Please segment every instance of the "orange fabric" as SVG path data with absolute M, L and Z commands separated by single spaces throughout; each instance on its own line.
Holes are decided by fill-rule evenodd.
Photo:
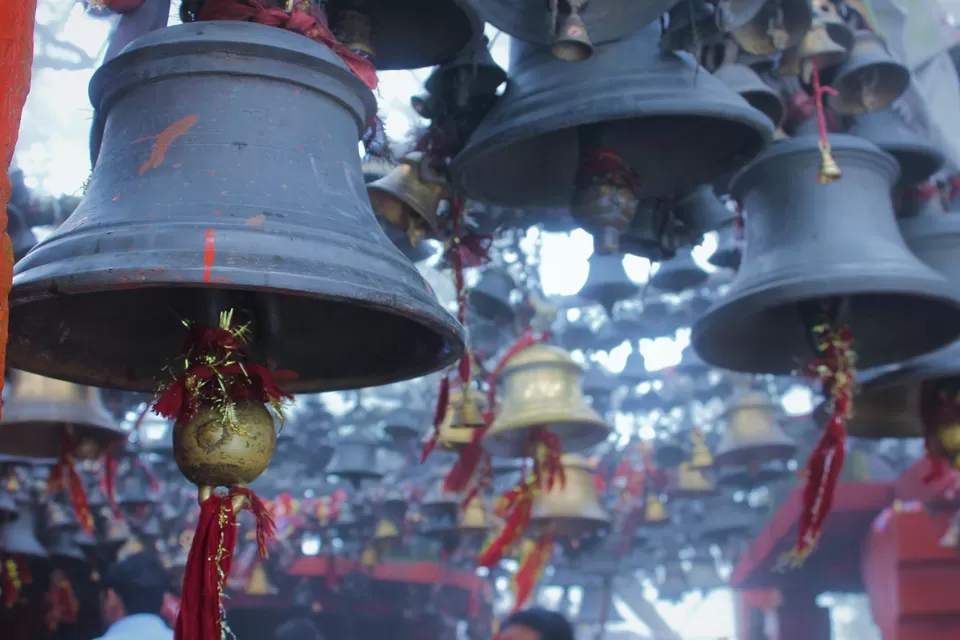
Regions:
M 0 144 L 2 148 L 3 170 L 0 174 L 0 371 L 5 370 L 6 347 L 9 321 L 8 296 L 12 284 L 13 266 L 13 249 L 7 230 L 6 205 L 9 201 L 11 189 L 7 173 L 17 141 L 23 107 L 30 87 L 33 52 L 33 36 L 36 5 L 36 0 L 15 0 L 0 2 L 0 89 Z M 0 376 L 0 393 L 3 387 L 3 378 Z

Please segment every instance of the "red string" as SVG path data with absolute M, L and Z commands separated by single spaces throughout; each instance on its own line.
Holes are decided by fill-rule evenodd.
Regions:
M 48 491 L 52 492 L 56 491 L 67 490 L 78 522 L 85 533 L 92 535 L 94 531 L 94 523 L 89 507 L 89 502 L 82 479 L 76 468 L 74 455 L 77 448 L 77 440 L 69 434 L 64 433 L 61 438 L 61 448 L 59 458 L 51 470 L 48 479 Z
M 230 490 L 230 495 L 241 495 L 247 497 L 247 502 L 244 508 L 252 512 L 255 518 L 256 536 L 259 560 L 263 561 L 268 556 L 267 544 L 276 534 L 276 525 L 265 504 L 252 490 L 242 487 L 235 487 Z
M 268 8 L 256 0 L 207 0 L 196 17 L 200 21 L 231 20 L 250 21 L 269 26 L 278 27 L 304 35 L 327 47 L 343 60 L 347 65 L 371 90 L 377 88 L 378 80 L 375 66 L 367 59 L 353 52 L 335 38 L 328 27 L 325 15 L 320 12 L 316 14 L 295 10 L 288 14 L 279 8 Z
M 815 60 L 811 60 L 812 72 L 812 79 L 818 126 L 819 135 L 821 143 L 827 144 L 828 129 L 823 100 L 823 95 L 829 95 L 836 96 L 838 92 L 831 87 L 821 85 L 818 66 Z

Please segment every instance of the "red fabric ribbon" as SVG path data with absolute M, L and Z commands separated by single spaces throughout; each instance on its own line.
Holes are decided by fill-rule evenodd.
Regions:
M 515 613 L 525 606 L 533 594 L 552 555 L 554 542 L 553 533 L 548 529 L 539 536 L 534 547 L 523 555 L 520 561 L 517 572 L 513 576 L 513 588 L 515 599 L 512 613 Z
M 372 62 L 353 52 L 335 38 L 328 27 L 325 15 L 318 10 L 317 14 L 296 10 L 288 14 L 280 8 L 268 8 L 256 0 L 207 0 L 196 17 L 200 21 L 233 20 L 240 21 L 250 21 L 269 26 L 278 27 L 301 34 L 327 47 L 343 60 L 353 73 L 358 76 L 371 90 L 377 88 L 378 80 L 375 66 Z
M 263 561 L 268 555 L 267 544 L 276 534 L 276 525 L 265 504 L 252 490 L 242 487 L 235 487 L 230 490 L 230 495 L 241 495 L 247 497 L 247 504 L 245 508 L 253 513 L 255 520 L 255 527 L 259 560 Z
M 48 479 L 48 491 L 53 492 L 67 490 L 78 522 L 85 533 L 92 535 L 94 530 L 94 522 L 90 511 L 88 497 L 86 493 L 82 479 L 76 468 L 74 455 L 77 447 L 76 439 L 71 435 L 64 433 L 61 438 L 61 449 L 59 458 L 51 470 Z
M 116 500 L 116 476 L 118 464 L 118 454 L 126 444 L 126 440 L 122 440 L 109 446 L 104 453 L 103 468 L 103 474 L 101 478 L 101 489 L 107 498 L 113 514 L 118 519 L 123 518 Z
M 50 586 L 45 597 L 47 606 L 46 623 L 47 629 L 51 632 L 55 631 L 60 624 L 76 624 L 79 607 L 72 585 L 62 570 L 56 569 L 51 575 Z

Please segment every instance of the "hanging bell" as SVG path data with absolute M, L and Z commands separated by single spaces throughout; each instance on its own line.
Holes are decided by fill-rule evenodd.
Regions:
M 408 501 L 403 491 L 397 487 L 388 487 L 384 496 L 380 503 L 380 512 L 383 517 L 394 522 L 402 522 L 408 510 Z
M 575 617 L 575 623 L 579 625 L 594 625 L 603 623 L 616 624 L 624 622 L 615 605 L 610 589 L 596 585 L 583 588 L 579 609 Z
M 492 527 L 491 519 L 488 515 L 486 506 L 482 498 L 478 497 L 474 497 L 466 505 L 459 517 L 458 530 L 461 536 L 476 537 L 485 536 Z
M 551 487 L 535 495 L 531 513 L 531 527 L 552 530 L 555 539 L 573 540 L 605 530 L 610 526 L 611 518 L 599 501 L 592 475 L 593 470 L 587 460 L 581 456 L 573 454 L 564 454 L 561 459 L 566 478 L 566 483 L 555 482 Z
M 102 507 L 99 514 L 101 526 L 99 528 L 100 534 L 99 538 L 100 542 L 111 554 L 115 554 L 131 534 L 130 529 L 126 521 L 121 518 L 117 518 L 113 513 L 111 507 Z
M 665 526 L 671 522 L 665 506 L 656 493 L 651 491 L 647 493 L 641 514 L 639 525 L 646 527 Z
M 472 442 L 474 429 L 482 427 L 486 424 L 482 414 L 486 409 L 486 398 L 484 394 L 471 387 L 465 394 L 461 388 L 450 391 L 449 399 L 445 416 L 437 430 L 436 447 L 446 451 L 460 451 Z M 432 429 L 424 435 L 423 442 L 428 441 L 433 435 Z
M 462 496 L 444 489 L 445 474 L 431 480 L 429 487 L 420 504 L 421 512 L 428 517 L 436 516 L 455 523 L 457 512 Z
M 422 432 L 425 419 L 420 413 L 402 407 L 392 412 L 387 418 L 383 428 L 384 433 L 392 440 L 397 443 L 408 443 L 414 441 Z
M 814 65 L 819 72 L 838 66 L 848 58 L 849 48 L 833 40 L 830 35 L 825 24 L 816 19 L 812 27 L 799 45 L 785 52 L 780 63 L 780 71 L 781 75 L 800 76 L 804 83 L 810 83 L 812 79 L 812 72 Z
M 576 188 L 576 174 L 581 168 L 580 128 L 590 124 L 591 144 L 618 158 L 616 174 L 637 174 L 634 195 L 639 198 L 680 194 L 739 168 L 770 142 L 774 128 L 765 117 L 707 73 L 700 73 L 696 62 L 678 54 L 661 54 L 658 47 L 659 27 L 654 24 L 623 39 L 598 48 L 589 60 L 571 66 L 555 60 L 541 47 L 516 40 L 511 42 L 510 82 L 501 100 L 474 132 L 466 148 L 451 161 L 452 180 L 464 194 L 481 201 L 510 206 L 568 207 Z
M 589 269 L 588 276 L 578 295 L 587 300 L 601 304 L 609 316 L 616 303 L 632 297 L 638 293 L 640 288 L 635 282 L 628 277 L 623 265 L 623 256 L 616 254 L 602 254 L 594 253 L 589 259 Z
M 117 503 L 127 509 L 135 510 L 155 504 L 161 499 L 150 487 L 142 474 L 130 472 L 120 477 L 116 487 Z
M 759 524 L 757 513 L 744 503 L 737 503 L 722 499 L 718 499 L 707 504 L 706 516 L 697 529 L 697 540 L 705 545 L 726 545 L 730 540 L 749 537 L 754 526 Z
M 136 40 L 122 54 L 102 65 L 90 83 L 96 115 L 91 136 L 97 164 L 82 202 L 70 218 L 20 261 L 11 295 L 9 364 L 45 375 L 96 386 L 154 392 L 156 377 L 183 348 L 183 319 L 207 322 L 228 307 L 243 310 L 272 365 L 299 375 L 284 388 L 291 392 L 367 387 L 419 376 L 455 362 L 462 353 L 462 331 L 411 264 L 384 237 L 364 197 L 357 142 L 376 106 L 375 97 L 330 49 L 288 30 L 251 23 L 214 21 L 158 29 Z M 243 74 L 223 63 L 223 51 L 244 51 L 233 63 L 243 66 Z M 160 116 L 143 120 L 146 111 Z
M 17 207 L 9 203 L 6 205 L 7 225 L 7 233 L 10 238 L 12 248 L 15 262 L 20 260 L 37 243 L 37 239 L 30 226 L 26 215 Z
M 44 517 L 43 528 L 46 533 L 58 533 L 62 531 L 68 531 L 73 532 L 79 527 L 71 508 L 69 511 L 58 499 L 48 499 L 44 506 Z
M 28 504 L 22 507 L 17 518 L 0 525 L 0 548 L 6 554 L 17 556 L 24 556 L 32 558 L 47 558 L 49 554 L 36 537 L 36 513 L 34 505 Z
M 561 17 L 556 25 L 554 37 L 551 43 L 551 53 L 556 59 L 568 62 L 577 62 L 587 59 L 592 55 L 594 50 L 586 24 L 580 14 L 584 6 L 590 0 L 565 0 L 569 11 Z
M 374 534 L 372 544 L 379 555 L 385 554 L 390 551 L 394 550 L 399 544 L 401 540 L 401 535 L 399 530 L 395 524 L 387 519 L 380 519 L 377 523 Z
M 367 185 L 367 190 L 373 210 L 378 216 L 397 228 L 407 232 L 411 245 L 417 248 L 424 237 L 435 238 L 439 234 L 437 216 L 441 201 L 450 195 L 441 180 L 431 181 L 426 177 L 430 172 L 427 156 L 420 152 L 411 152 L 402 158 L 397 166 L 382 178 Z
M 440 65 L 433 70 L 424 83 L 424 88 L 433 96 L 439 96 L 452 107 L 463 108 L 467 107 L 472 99 L 479 97 L 493 97 L 507 78 L 506 72 L 495 62 L 489 50 L 490 43 L 488 37 L 484 36 L 465 47 L 455 58 Z
M 3 419 L 0 423 L 0 453 L 36 459 L 56 459 L 60 454 L 62 439 L 68 436 L 76 440 L 75 458 L 82 460 L 96 459 L 111 445 L 126 438 L 126 433 L 122 431 L 101 403 L 100 390 L 13 369 L 9 375 L 13 387 L 11 396 L 4 401 Z
M 687 581 L 690 588 L 698 590 L 706 594 L 716 589 L 723 588 L 727 585 L 721 577 L 718 572 L 716 562 L 707 550 L 699 550 L 691 561 L 690 569 L 687 573 Z
M 720 419 L 725 422 L 726 427 L 719 445 L 714 455 L 714 463 L 718 466 L 755 466 L 774 461 L 784 461 L 793 457 L 797 446 L 778 424 L 776 417 L 780 407 L 774 403 L 771 397 L 763 392 L 742 389 L 735 396 Z
M 746 466 L 724 467 L 717 472 L 716 479 L 717 486 L 726 489 L 748 491 L 776 483 L 792 475 L 790 470 L 783 461 L 773 461 L 765 463 L 753 463 Z
M 767 56 L 787 49 L 800 43 L 812 25 L 813 13 L 809 0 L 772 0 L 764 3 L 762 7 L 741 26 L 731 28 L 730 33 L 740 48 L 749 54 Z
M 709 448 L 707 447 L 704 435 L 700 430 L 694 430 L 691 434 L 690 439 L 693 449 L 690 464 L 690 468 L 702 470 L 712 468 L 714 464 L 714 460 Z
M 74 537 L 77 531 L 61 530 L 55 533 L 49 533 L 44 545 L 49 555 L 54 561 L 59 562 L 69 561 L 74 562 L 85 563 L 87 559 L 86 555 L 81 548 L 76 542 Z
M 620 381 L 632 387 L 636 386 L 651 379 L 651 373 L 647 370 L 645 358 L 641 352 L 635 348 L 626 361 L 623 369 L 620 373 L 618 377 Z M 586 393 L 586 379 L 584 382 L 584 393 Z
M 482 24 L 466 0 L 407 0 L 400 2 L 393 0 L 328 0 L 323 6 L 329 25 L 339 40 L 350 50 L 373 61 L 378 70 L 418 69 L 439 64 L 452 58 L 482 32 Z
M 517 3 L 510 0 L 474 0 L 473 4 L 483 21 L 510 36 L 523 41 L 545 45 L 554 45 L 558 39 L 577 37 L 575 33 L 568 35 L 562 28 L 568 25 L 580 25 L 587 32 L 578 39 L 587 43 L 600 44 L 618 40 L 651 23 L 668 10 L 678 0 L 651 0 L 647 2 L 637 2 L 629 0 L 558 0 L 556 17 L 552 16 L 547 3 Z M 558 50 L 559 55 L 567 55 L 564 59 L 577 60 L 582 59 Z M 569 20 L 572 13 L 576 17 L 576 21 Z
M 582 451 L 605 440 L 610 432 L 610 428 L 602 417 L 588 405 L 580 387 L 583 371 L 567 352 L 555 346 L 538 343 L 522 349 L 509 358 L 500 372 L 504 393 L 493 422 L 485 433 L 483 439 L 483 447 L 493 455 L 518 458 L 526 456 L 532 429 L 542 428 L 558 436 L 562 450 L 569 452 Z
M 582 385 L 583 395 L 590 400 L 591 407 L 601 413 L 605 413 L 609 408 L 611 399 L 618 386 L 618 379 L 605 371 L 597 364 L 589 363 L 584 374 Z
M 895 160 L 861 138 L 839 134 L 830 136 L 834 155 L 843 167 L 844 179 L 829 185 L 815 184 L 821 154 L 816 137 L 797 138 L 777 144 L 737 177 L 733 192 L 748 213 L 745 227 L 747 254 L 728 292 L 694 323 L 690 343 L 707 363 L 737 372 L 787 374 L 816 355 L 811 348 L 810 331 L 817 315 L 817 303 L 841 301 L 842 322 L 849 326 L 856 345 L 858 366 L 865 368 L 895 362 L 934 350 L 955 339 L 960 328 L 960 301 L 949 283 L 908 251 L 898 231 L 889 192 L 897 173 Z M 841 224 L 831 212 L 844 210 Z
M 724 33 L 721 29 L 714 4 L 700 0 L 682 0 L 670 9 L 667 15 L 667 25 L 662 34 L 660 45 L 664 51 L 686 51 L 697 54 L 702 48 L 717 44 L 723 41 Z
M 266 596 L 278 594 L 278 588 L 272 584 L 263 565 L 259 563 L 254 563 L 249 579 L 243 590 L 246 595 L 253 596 Z
M 677 293 L 704 285 L 709 275 L 694 261 L 690 247 L 677 252 L 672 259 L 659 263 L 657 269 L 650 278 L 651 284 L 662 291 L 669 293 Z
M 706 476 L 703 470 L 692 467 L 690 463 L 684 462 L 678 467 L 675 482 L 668 490 L 671 497 L 678 499 L 698 499 L 718 495 L 719 491 L 716 487 Z
M 882 110 L 858 115 L 850 133 L 868 140 L 895 158 L 900 166 L 900 178 L 895 185 L 899 189 L 911 187 L 926 181 L 942 168 L 945 161 L 944 154 L 935 146 L 911 129 L 895 110 L 888 108 Z
M 664 439 L 656 442 L 654 446 L 653 457 L 655 463 L 659 468 L 668 469 L 676 469 L 686 460 L 686 452 L 683 446 L 671 439 Z
M 504 267 L 491 267 L 483 271 L 476 286 L 469 290 L 469 303 L 471 311 L 485 319 L 493 321 L 502 326 L 512 325 L 516 315 L 510 300 L 511 294 L 516 288 L 516 283 Z
M 814 19 L 814 24 L 820 23 L 825 26 L 827 34 L 831 40 L 849 51 L 854 47 L 855 37 L 853 30 L 843 19 L 840 15 L 836 3 L 832 0 L 814 0 L 812 4 Z
M 379 480 L 384 475 L 378 462 L 378 443 L 371 439 L 357 435 L 345 438 L 338 443 L 332 460 L 326 470 L 326 474 L 336 476 L 343 479 L 357 487 L 365 480 Z
M 734 223 L 717 229 L 717 249 L 708 257 L 708 262 L 714 266 L 735 271 L 739 269 L 742 257 L 742 239 L 738 238 L 736 226 Z
M 717 195 L 712 186 L 708 185 L 700 185 L 675 203 L 672 211 L 676 217 L 684 221 L 699 234 L 730 226 L 736 220 L 736 215 Z
M 837 69 L 836 75 L 831 84 L 838 95 L 829 95 L 826 102 L 840 114 L 853 115 L 878 111 L 888 107 L 908 89 L 911 78 L 910 70 L 890 55 L 884 37 L 870 31 L 858 31 L 855 35 L 854 45 L 846 62 Z

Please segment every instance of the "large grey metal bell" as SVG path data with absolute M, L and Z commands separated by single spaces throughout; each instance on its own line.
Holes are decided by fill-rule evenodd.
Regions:
M 616 303 L 636 295 L 640 289 L 639 285 L 629 278 L 623 265 L 623 255 L 617 254 L 604 254 L 594 253 L 589 259 L 589 270 L 587 279 L 578 294 L 582 298 L 601 304 L 609 315 Z
M 734 270 L 739 269 L 742 257 L 742 241 L 738 236 L 738 232 L 735 224 L 731 224 L 717 230 L 717 245 L 716 250 L 708 257 L 708 262 L 713 265 L 722 268 Z
M 660 263 L 650 279 L 651 284 L 660 290 L 670 293 L 677 293 L 700 286 L 706 282 L 708 275 L 693 259 L 690 247 L 688 247 L 678 251 L 673 258 Z
M 384 475 L 378 464 L 377 450 L 379 445 L 374 440 L 360 436 L 353 436 L 344 439 L 338 443 L 332 460 L 325 471 L 329 475 L 334 475 L 344 479 L 356 485 L 365 480 L 375 480 L 380 478 Z
M 767 116 L 774 125 L 779 125 L 785 114 L 785 108 L 779 93 L 769 85 L 751 68 L 745 64 L 731 63 L 722 65 L 713 72 L 714 76 L 745 99 L 751 106 Z
M 91 138 L 96 165 L 85 198 L 70 218 L 18 264 L 11 297 L 9 364 L 35 373 L 100 386 L 153 392 L 159 372 L 183 349 L 183 319 L 211 323 L 222 309 L 236 308 L 239 321 L 253 320 L 254 343 L 265 359 L 300 376 L 285 386 L 292 392 L 364 387 L 420 376 L 456 361 L 463 349 L 462 329 L 440 305 L 422 277 L 383 234 L 367 200 L 356 144 L 376 106 L 374 95 L 328 48 L 287 30 L 243 22 L 198 22 L 154 31 L 137 40 L 95 72 L 89 91 L 96 111 Z
M 18 555 L 37 558 L 46 558 L 49 554 L 36 537 L 36 507 L 31 504 L 21 506 L 19 517 L 0 526 L 0 548 L 5 554 Z
M 510 274 L 503 267 L 492 267 L 483 272 L 477 285 L 469 291 L 469 300 L 471 309 L 483 318 L 505 325 L 511 324 L 515 316 L 514 310 L 510 302 L 510 294 L 516 288 L 516 284 Z
M 678 201 L 674 206 L 673 211 L 676 216 L 685 221 L 699 233 L 704 233 L 730 225 L 737 217 L 717 195 L 712 186 L 708 185 L 700 185 Z
M 940 348 L 960 335 L 960 295 L 950 283 L 909 252 L 897 228 L 889 193 L 898 173 L 895 160 L 864 139 L 845 135 L 832 135 L 833 156 L 844 171 L 842 179 L 830 184 L 817 184 L 820 153 L 816 137 L 797 138 L 778 143 L 737 176 L 732 189 L 746 211 L 746 249 L 741 267 L 729 290 L 694 325 L 690 342 L 706 362 L 725 369 L 755 373 L 786 374 L 814 357 L 809 331 L 819 315 L 817 307 L 822 301 L 839 302 L 840 321 L 850 326 L 860 366 L 865 368 L 902 360 Z
M 891 107 L 879 111 L 858 115 L 850 133 L 865 138 L 896 159 L 900 167 L 900 175 L 897 187 L 909 187 L 926 181 L 943 166 L 945 159 L 943 154 L 940 150 L 911 129 Z
M 771 141 L 774 128 L 768 119 L 685 55 L 659 52 L 659 25 L 652 25 L 621 40 L 599 47 L 591 59 L 572 66 L 555 60 L 545 48 L 514 40 L 511 44 L 510 84 L 499 104 L 485 118 L 451 166 L 453 180 L 464 193 L 481 201 L 514 206 L 567 206 L 573 198 L 581 151 L 580 133 L 585 125 L 591 125 L 591 144 L 616 153 L 638 176 L 637 196 L 679 195 L 744 165 Z
M 553 44 L 562 33 L 558 33 L 558 26 L 568 26 L 562 23 L 570 16 L 572 7 L 585 7 L 580 11 L 573 12 L 580 17 L 588 42 L 599 44 L 619 39 L 649 24 L 667 11 L 680 0 L 591 0 L 587 2 L 580 0 L 559 0 L 557 22 L 551 23 L 550 4 L 543 2 L 516 2 L 512 0 L 474 0 L 473 4 L 482 19 L 501 31 L 515 38 L 532 43 Z

